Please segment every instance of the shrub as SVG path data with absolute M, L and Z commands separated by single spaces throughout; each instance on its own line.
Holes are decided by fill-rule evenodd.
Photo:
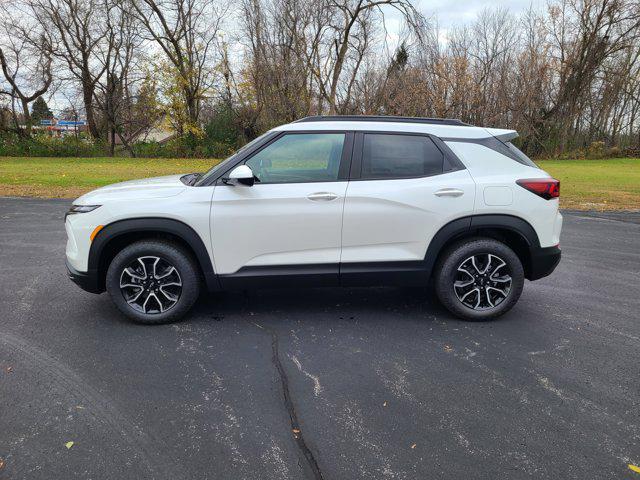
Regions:
M 606 147 L 605 142 L 601 141 L 595 141 L 590 144 L 587 149 L 587 157 L 591 159 L 596 159 L 605 158 L 607 151 Z
M 631 147 L 621 148 L 617 146 L 607 147 L 606 146 L 605 142 L 597 141 L 598 142 L 593 142 L 586 148 L 579 148 L 566 151 L 565 153 L 550 157 L 548 158 L 567 159 L 600 159 L 613 158 L 630 157 L 635 158 L 640 156 L 640 149 L 636 147 Z
M 106 151 L 105 145 L 94 141 L 83 135 L 76 136 L 54 137 L 45 134 L 35 135 L 30 138 L 24 137 L 12 132 L 4 132 L 0 134 L 0 156 L 32 156 L 55 157 L 71 157 L 75 156 L 82 157 L 104 156 Z
M 178 158 L 223 158 L 228 156 L 236 150 L 235 146 L 222 142 L 211 141 L 205 137 L 201 139 L 185 137 L 183 138 L 175 138 L 164 143 L 152 142 L 141 142 L 134 145 L 134 150 L 137 156 L 141 157 Z

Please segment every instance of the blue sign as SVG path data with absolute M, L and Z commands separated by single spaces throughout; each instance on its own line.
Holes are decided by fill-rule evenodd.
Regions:
M 57 125 L 62 126 L 82 126 L 86 125 L 86 121 L 72 121 L 62 120 L 57 122 Z
M 50 126 L 53 125 L 53 120 L 40 120 L 40 125 L 46 126 Z

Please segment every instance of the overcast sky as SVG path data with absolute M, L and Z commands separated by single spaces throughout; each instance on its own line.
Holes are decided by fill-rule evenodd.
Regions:
M 491 1 L 487 0 L 422 0 L 419 5 L 426 14 L 435 14 L 441 27 L 446 29 L 456 25 L 472 22 L 483 9 L 490 8 L 506 7 L 513 13 L 519 13 L 528 9 L 531 4 L 535 9 L 543 5 L 543 2 L 539 0 L 495 0 Z
M 447 30 L 456 26 L 467 25 L 473 22 L 484 9 L 506 8 L 512 13 L 516 15 L 526 11 L 531 6 L 535 10 L 539 10 L 546 5 L 546 0 L 416 0 L 415 5 L 429 18 L 437 22 L 441 40 L 446 41 Z M 394 9 L 385 9 L 386 24 L 389 35 L 388 39 L 391 45 L 397 39 L 397 35 L 402 27 L 401 13 Z

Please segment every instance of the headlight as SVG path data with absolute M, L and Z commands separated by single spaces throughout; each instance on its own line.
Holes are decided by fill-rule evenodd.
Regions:
M 83 213 L 87 213 L 92 211 L 100 207 L 100 205 L 72 205 L 72 206 L 69 210 L 65 215 L 65 220 L 68 215 Z

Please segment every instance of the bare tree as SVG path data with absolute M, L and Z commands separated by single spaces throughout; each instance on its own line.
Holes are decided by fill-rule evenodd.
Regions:
M 363 59 L 371 45 L 370 39 L 374 25 L 384 21 L 384 7 L 393 8 L 400 12 L 405 20 L 419 31 L 425 19 L 408 0 L 316 0 L 309 3 L 307 16 L 312 20 L 306 29 L 307 37 L 296 45 L 299 54 L 305 58 L 315 79 L 321 100 L 328 103 L 329 114 L 338 113 L 348 102 L 348 96 L 362 64 Z
M 133 91 L 137 82 L 133 72 L 142 41 L 139 35 L 137 23 L 132 15 L 123 8 L 111 8 L 107 13 L 106 33 L 104 40 L 106 51 L 104 58 L 105 64 L 105 74 L 97 81 L 97 89 L 96 102 L 100 109 L 107 133 L 110 155 L 114 155 L 117 140 L 120 139 L 131 155 L 136 156 L 131 144 L 134 135 L 129 127 L 130 120 L 128 114 L 133 97 Z
M 303 14 L 305 9 L 301 1 L 295 0 L 278 0 L 272 3 L 267 3 L 256 0 L 245 0 L 242 7 L 243 27 L 242 33 L 248 48 L 249 55 L 246 59 L 246 66 L 241 76 L 253 87 L 247 90 L 234 85 L 235 98 L 240 100 L 241 110 L 238 114 L 243 128 L 249 133 L 258 128 L 257 123 L 260 119 L 263 128 L 268 128 L 276 125 L 284 120 L 291 121 L 309 114 L 312 107 L 311 75 L 306 61 L 297 54 L 294 46 L 304 34 L 305 20 Z
M 571 126 L 576 119 L 579 106 L 589 92 L 599 70 L 608 59 L 620 52 L 630 48 L 639 39 L 640 11 L 637 2 L 622 0 L 564 0 L 550 9 L 550 33 L 553 40 L 553 51 L 558 67 L 557 89 L 553 94 L 552 104 L 543 113 L 541 121 L 560 130 L 560 152 L 565 150 Z
M 448 30 L 444 43 L 435 20 L 427 19 L 410 0 L 242 0 L 235 18 L 232 3 L 221 0 L 17 0 L 3 7 L 2 23 L 12 31 L 0 37 L 1 96 L 12 108 L 13 123 L 30 125 L 29 102 L 63 82 L 62 94 L 86 116 L 92 136 L 109 139 L 112 154 L 118 139 L 134 154 L 133 139 L 164 113 L 181 134 L 202 133 L 205 122 L 229 123 L 237 139 L 252 138 L 272 126 L 311 114 L 385 114 L 454 117 L 480 125 L 510 125 L 521 131 L 523 147 L 532 154 L 556 153 L 602 141 L 612 145 L 640 147 L 640 2 L 636 0 L 550 0 L 545 10 L 529 10 L 518 18 L 506 9 L 486 9 L 470 24 Z M 397 43 L 390 42 L 385 20 L 394 9 L 406 23 Z M 240 27 L 223 33 L 222 24 L 228 16 L 237 20 Z
M 158 45 L 168 60 L 174 72 L 176 87 L 181 94 L 187 121 L 192 128 L 198 126 L 202 103 L 215 80 L 215 64 L 219 57 L 217 42 L 222 20 L 228 11 L 228 5 L 211 0 L 131 0 L 132 13 L 137 17 L 145 31 L 148 38 Z
M 95 138 L 101 138 L 101 132 L 98 126 L 94 104 L 94 100 L 97 83 L 105 72 L 107 63 L 104 58 L 108 55 L 108 46 L 105 45 L 104 40 L 108 32 L 106 26 L 107 10 L 101 0 L 24 0 L 29 13 L 57 40 L 53 54 L 66 68 L 72 79 L 76 81 L 80 87 L 89 132 Z
M 3 19 L 0 23 L 0 65 L 4 79 L 0 84 L 0 95 L 11 97 L 12 105 L 18 102 L 21 109 L 22 119 L 25 125 L 24 132 L 20 127 L 14 107 L 14 121 L 16 129 L 27 135 L 31 135 L 32 125 L 30 110 L 30 104 L 48 91 L 53 81 L 52 70 L 51 46 L 47 37 L 36 25 L 30 24 L 23 19 L 19 23 L 11 12 L 4 6 L 0 11 L 3 15 Z

